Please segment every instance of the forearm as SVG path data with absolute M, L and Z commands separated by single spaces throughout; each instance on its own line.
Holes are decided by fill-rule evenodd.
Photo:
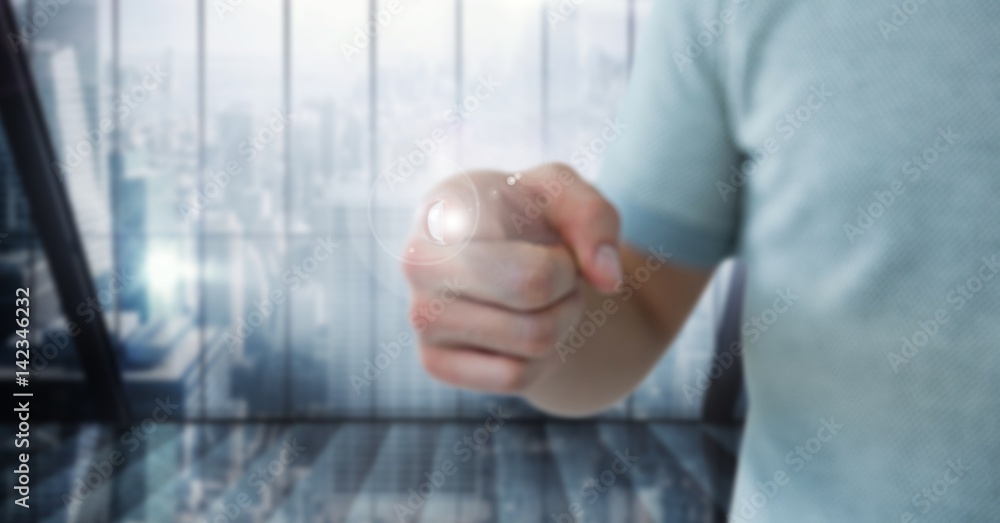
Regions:
M 652 369 L 683 325 L 710 277 L 710 273 L 665 264 L 640 285 L 636 277 L 620 287 L 623 291 L 611 296 L 600 295 L 587 285 L 584 290 L 586 301 L 585 312 L 575 328 L 566 335 L 557 346 L 556 361 L 558 370 L 530 388 L 523 395 L 533 405 L 550 413 L 566 416 L 580 416 L 594 413 L 613 405 L 632 391 Z M 641 254 L 630 249 L 622 253 L 626 274 L 634 274 L 643 263 Z
M 580 416 L 590 414 L 607 408 L 629 393 L 645 376 L 665 349 L 662 334 L 646 320 L 635 302 L 599 295 L 588 289 L 586 310 L 580 322 L 557 346 L 556 358 L 558 370 L 524 393 L 525 398 L 536 407 L 553 414 L 565 416 Z M 604 324 L 597 327 L 597 322 L 605 316 Z

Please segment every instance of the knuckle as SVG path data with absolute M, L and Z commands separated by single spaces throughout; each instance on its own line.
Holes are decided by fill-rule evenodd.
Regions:
M 502 365 L 498 365 L 496 368 L 497 375 L 495 387 L 497 393 L 504 394 L 516 394 L 524 391 L 527 385 L 527 376 L 526 369 L 527 365 L 523 362 L 515 361 L 509 361 Z
M 409 312 L 410 322 L 422 339 L 432 340 L 457 329 L 463 328 L 462 324 L 455 321 L 454 314 L 450 314 L 446 307 L 442 306 L 441 302 L 433 299 L 429 300 L 420 299 L 412 302 Z
M 580 198 L 575 204 L 577 218 L 584 223 L 588 223 L 600 220 L 612 220 L 617 228 L 620 218 L 615 208 L 597 192 L 593 192 Z
M 423 344 L 419 350 L 421 364 L 430 376 L 442 382 L 451 383 L 453 379 L 448 371 L 445 359 L 446 355 L 440 351 L 435 350 Z
M 547 257 L 541 261 L 522 266 L 515 274 L 513 288 L 517 293 L 523 306 L 534 307 L 545 305 L 551 298 L 554 291 L 556 272 L 556 264 Z
M 574 177 L 578 176 L 575 169 L 569 165 L 563 162 L 552 162 L 545 165 L 545 172 L 550 177 L 555 177 L 561 175 L 565 176 L 567 174 Z
M 414 299 L 411 303 L 408 312 L 408 318 L 411 325 L 417 329 L 419 334 L 425 334 L 423 331 L 427 328 L 427 321 L 422 317 L 426 309 L 425 301 Z
M 612 205 L 606 201 L 604 203 L 606 209 L 605 211 L 607 218 L 616 230 L 620 230 L 621 226 L 621 218 L 619 212 L 616 207 Z
M 535 357 L 542 356 L 550 350 L 557 340 L 555 323 L 549 317 L 534 317 L 522 320 L 520 330 L 521 338 L 524 344 L 526 352 Z

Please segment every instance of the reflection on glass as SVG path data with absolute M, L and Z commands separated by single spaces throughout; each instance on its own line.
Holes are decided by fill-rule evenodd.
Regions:
M 205 203 L 201 214 L 208 232 L 284 234 L 285 188 L 285 130 L 292 130 L 294 117 L 283 98 L 283 2 L 245 2 L 230 10 L 217 10 L 210 1 L 205 3 L 206 43 L 206 84 L 205 101 L 207 134 L 205 138 L 206 164 L 202 179 Z
M 203 337 L 198 325 L 198 270 L 193 237 L 151 237 L 143 235 L 118 236 L 121 261 L 118 272 L 122 284 L 118 286 L 117 335 L 120 345 L 120 359 L 133 412 L 148 412 L 156 406 L 156 400 L 168 395 L 183 407 L 182 415 L 194 417 L 201 415 L 202 395 L 201 390 L 200 353 Z
M 120 3 L 120 68 L 116 74 L 120 93 L 110 108 L 118 122 L 120 146 L 110 167 L 117 193 L 117 224 L 119 230 L 138 234 L 192 233 L 200 208 L 199 193 L 205 193 L 197 172 L 197 118 L 196 35 L 197 19 L 196 1 L 131 0 Z
M 408 333 L 406 287 L 399 275 L 397 254 L 409 229 L 417 198 L 432 184 L 455 171 L 456 136 L 444 116 L 455 100 L 455 3 L 432 0 L 417 0 L 405 3 L 405 8 L 393 16 L 378 34 L 377 79 L 377 161 L 372 198 L 367 204 L 370 220 L 369 244 L 374 240 L 376 246 L 357 250 L 376 283 L 369 292 L 368 302 L 375 339 L 366 356 L 373 362 L 403 333 Z M 445 412 L 456 396 L 455 392 L 430 379 L 422 369 L 415 348 L 406 347 L 381 373 L 374 396 L 377 415 L 396 416 L 418 416 Z M 383 0 L 377 3 L 377 9 L 389 14 L 389 2 Z
M 511 2 L 464 2 L 463 33 L 463 88 L 460 100 L 449 114 L 449 120 L 461 129 L 462 163 L 470 167 L 487 167 L 515 171 L 543 162 L 545 157 L 542 129 L 542 28 L 545 21 L 545 2 L 538 0 Z
M 295 2 L 291 6 L 292 110 L 294 116 L 291 194 L 291 229 L 294 234 L 329 233 L 344 219 L 340 212 L 346 207 L 358 207 L 367 193 L 369 172 L 369 45 L 357 36 L 368 15 L 368 1 L 332 2 Z
M 587 176 L 595 176 L 602 157 L 610 142 L 618 138 L 622 132 L 614 123 L 617 111 L 617 103 L 623 93 L 627 80 L 627 54 L 628 50 L 627 3 L 615 0 L 593 0 L 582 5 L 563 21 L 549 26 L 550 79 L 549 88 L 550 150 L 554 158 L 568 163 Z
M 205 413 L 207 417 L 229 418 L 250 415 L 278 414 L 285 411 L 288 383 L 286 374 L 288 299 L 296 269 L 301 270 L 301 265 L 288 266 L 284 239 L 278 237 L 257 239 L 224 235 L 207 242 L 202 284 L 205 295 L 206 346 Z
M 295 377 L 291 384 L 294 411 L 297 415 L 314 416 L 372 416 L 375 394 L 393 384 L 384 380 L 380 369 L 386 362 L 381 359 L 373 361 L 369 348 L 381 339 L 375 339 L 372 324 L 370 282 L 358 275 L 366 275 L 367 271 L 350 247 L 343 242 L 336 242 L 327 254 L 324 247 L 329 238 L 320 237 L 293 241 L 290 256 L 301 268 L 297 274 L 293 271 L 286 288 L 290 303 L 290 316 L 292 352 L 292 372 Z

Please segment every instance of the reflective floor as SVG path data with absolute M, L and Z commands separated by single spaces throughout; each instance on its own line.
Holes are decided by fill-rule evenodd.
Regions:
M 738 445 L 737 430 L 686 423 L 528 423 L 509 420 L 502 413 L 479 423 L 398 422 L 277 424 L 267 423 L 159 424 L 150 419 L 124 430 L 102 425 L 32 427 L 30 510 L 13 505 L 13 475 L 3 474 L 1 521 L 9 522 L 143 521 L 182 522 L 250 521 L 425 522 L 720 522 L 730 487 L 734 452 Z M 4 463 L 14 463 L 14 449 L 6 445 L 0 455 Z

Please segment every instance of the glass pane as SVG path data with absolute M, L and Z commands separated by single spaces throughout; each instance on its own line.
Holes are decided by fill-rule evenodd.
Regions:
M 355 247 L 368 243 L 368 249 L 358 249 L 360 257 L 377 284 L 370 293 L 376 346 L 370 347 L 368 358 L 374 363 L 382 362 L 387 356 L 380 347 L 411 331 L 407 323 L 408 289 L 400 275 L 398 255 L 410 226 L 416 201 L 431 185 L 460 169 L 455 161 L 456 135 L 446 116 L 455 103 L 455 3 L 436 0 L 419 0 L 405 3 L 379 1 L 376 20 L 387 20 L 378 34 L 378 68 L 377 107 L 378 131 L 377 178 L 367 203 L 370 240 L 352 243 Z M 429 378 L 419 363 L 416 350 L 406 348 L 382 372 L 375 393 L 376 415 L 401 417 L 453 414 L 457 393 Z M 372 240 L 379 248 L 370 247 Z
M 350 224 L 351 229 L 371 237 L 378 249 L 362 249 L 363 258 L 382 284 L 398 284 L 391 290 L 405 297 L 406 289 L 396 277 L 399 265 L 382 263 L 382 258 L 397 259 L 410 224 L 415 203 L 434 183 L 459 170 L 455 157 L 456 138 L 445 116 L 455 101 L 455 3 L 430 0 L 420 0 L 405 4 L 405 11 L 391 12 L 397 2 L 381 1 L 376 17 L 385 17 L 386 23 L 378 34 L 377 105 L 377 166 L 357 207 L 364 209 L 363 223 Z
M 206 44 L 206 116 L 206 162 L 203 183 L 205 204 L 202 213 L 206 230 L 213 232 L 279 233 L 284 231 L 285 202 L 285 131 L 293 125 L 294 116 L 283 104 L 283 65 L 282 1 L 264 2 L 243 2 L 229 9 L 227 3 L 205 2 Z
M 199 202 L 205 191 L 197 172 L 198 143 L 197 126 L 197 12 L 195 0 L 128 0 L 120 3 L 120 68 L 118 72 L 121 95 L 112 107 L 120 132 L 120 150 L 112 157 L 111 172 L 117 187 L 117 216 L 118 230 L 130 233 L 191 233 L 194 228 Z
M 67 4 L 42 24 L 30 42 L 30 62 L 38 88 L 38 93 L 58 159 L 54 168 L 66 185 L 79 229 L 82 233 L 108 236 L 111 232 L 111 213 L 109 185 L 106 164 L 106 156 L 114 124 L 104 113 L 99 88 L 106 88 L 109 57 L 108 41 L 98 37 L 110 22 L 109 1 L 92 1 Z M 99 270 L 104 263 L 110 264 L 111 242 L 103 241 L 87 247 L 94 270 Z
M 376 391 L 382 385 L 381 374 L 371 361 L 373 330 L 373 304 L 371 294 L 372 282 L 365 276 L 367 272 L 360 260 L 344 241 L 342 235 L 292 239 L 291 258 L 302 260 L 300 274 L 294 275 L 287 286 L 291 307 L 291 330 L 293 415 L 318 417 L 341 416 L 372 416 Z M 328 254 L 323 244 L 329 241 L 335 245 Z M 328 256 L 314 264 L 307 257 Z
M 408 321 L 409 301 L 381 288 L 375 296 L 377 307 L 372 316 L 377 319 L 376 328 L 378 345 L 372 357 L 373 364 L 380 365 L 388 355 L 391 363 L 383 370 L 378 382 L 376 415 L 393 418 L 406 417 L 452 417 L 458 414 L 458 391 L 431 378 L 421 365 L 415 343 L 408 346 L 401 342 L 407 336 L 414 336 Z M 381 270 L 387 273 L 393 270 L 402 285 L 397 261 L 383 256 Z M 399 356 L 392 360 L 389 347 L 400 344 Z
M 616 0 L 592 0 L 581 5 L 564 20 L 552 18 L 549 25 L 549 94 L 550 144 L 553 158 L 566 162 L 588 177 L 596 175 L 600 160 L 609 143 L 618 138 L 622 131 L 615 122 L 618 105 L 627 82 L 628 37 L 627 26 L 627 3 Z
M 183 406 L 178 416 L 197 416 L 201 413 L 200 354 L 203 338 L 198 327 L 198 298 L 196 245 L 193 237 L 162 237 L 139 235 L 120 237 L 119 245 L 122 259 L 115 288 L 121 289 L 118 295 L 117 336 L 121 344 L 121 362 L 133 412 L 139 413 L 151 410 L 158 400 L 167 399 Z
M 367 19 L 368 5 L 367 1 L 332 2 L 292 1 L 292 111 L 295 116 L 295 122 L 291 168 L 292 181 L 291 190 L 292 231 L 297 234 L 328 233 L 334 229 L 338 210 L 345 206 L 356 206 L 360 196 L 368 194 L 370 116 L 369 109 L 369 56 L 372 49 L 365 39 L 357 37 L 357 33 Z
M 449 118 L 460 123 L 462 164 L 471 168 L 486 166 L 499 169 L 519 170 L 545 161 L 542 131 L 542 85 L 541 68 L 542 32 L 545 10 L 542 0 L 524 0 L 515 2 L 464 2 L 463 88 L 461 104 Z
M 447 161 L 452 160 L 454 143 L 452 139 L 438 140 L 432 138 L 436 131 L 448 131 L 446 113 L 455 103 L 455 3 L 436 0 L 417 0 L 406 4 L 405 11 L 392 15 L 389 5 L 399 4 L 383 0 L 379 4 L 381 12 L 394 17 L 379 34 L 378 41 L 378 154 L 380 172 L 398 174 L 405 163 L 413 164 L 414 174 L 405 176 L 407 182 L 424 177 L 444 177 L 448 172 Z M 426 162 L 412 161 L 418 151 L 429 157 Z M 435 142 L 433 149 L 425 143 L 428 138 Z
M 110 33 L 110 1 L 89 1 L 60 5 L 59 11 L 49 16 L 44 24 L 38 23 L 36 33 L 30 40 L 30 64 L 37 84 L 38 94 L 57 156 L 57 164 L 53 167 L 65 184 L 78 229 L 87 239 L 84 246 L 92 275 L 99 279 L 112 271 L 112 219 L 110 186 L 107 167 L 107 155 L 113 139 L 115 123 L 106 111 L 107 72 L 110 61 L 109 40 L 102 36 Z M 40 7 L 29 9 L 32 13 L 40 11 Z
M 213 235 L 206 238 L 206 254 L 203 269 L 203 287 L 205 295 L 205 375 L 204 384 L 205 417 L 230 418 L 248 416 L 279 415 L 286 411 L 286 360 L 288 313 L 289 273 L 295 269 L 286 256 L 286 244 L 282 237 L 250 238 L 227 235 Z

